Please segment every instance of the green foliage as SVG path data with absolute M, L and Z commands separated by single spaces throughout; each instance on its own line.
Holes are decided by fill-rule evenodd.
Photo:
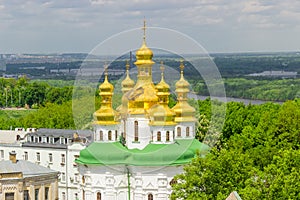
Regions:
M 250 105 L 246 106 L 239 103 L 228 103 L 226 120 L 220 145 L 213 147 L 210 153 L 205 157 L 196 157 L 191 164 L 185 166 L 183 174 L 176 176 L 177 183 L 172 186 L 174 191 L 171 197 L 173 199 L 224 199 L 234 190 L 238 192 L 242 199 L 299 199 L 300 178 L 300 155 L 299 142 L 300 106 L 299 99 L 292 101 L 287 101 L 282 105 L 270 103 L 259 105 Z
M 53 81 L 29 81 L 26 77 L 22 77 L 17 80 L 13 79 L 0 78 L 0 107 L 24 107 L 26 104 L 27 106 L 37 108 L 46 104 L 47 103 L 54 103 L 61 104 L 72 99 L 72 93 L 73 87 L 68 85 L 68 82 L 61 81 L 57 81 L 55 85 Z M 47 83 L 49 83 L 57 86 L 51 86 Z
M 267 79 L 243 78 L 227 78 L 223 80 L 227 96 L 230 97 L 249 99 L 257 100 L 274 101 L 281 101 L 292 100 L 299 97 L 300 93 L 300 79 Z M 209 94 L 203 81 L 201 80 L 192 83 L 195 92 L 201 95 L 209 95 Z
M 22 127 L 26 127 L 45 128 L 68 129 L 74 129 L 75 127 L 73 119 L 72 108 L 72 103 L 73 102 L 69 101 L 60 105 L 51 103 L 47 103 L 45 106 L 39 109 L 34 113 L 32 113 L 28 115 L 21 119 L 21 121 Z

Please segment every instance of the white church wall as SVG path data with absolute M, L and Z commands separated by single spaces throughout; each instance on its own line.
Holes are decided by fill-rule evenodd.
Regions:
M 85 166 L 80 165 L 79 168 L 80 173 L 84 175 L 85 179 L 85 183 L 83 187 L 85 191 L 85 199 L 88 200 L 96 199 L 98 191 L 103 199 L 124 199 L 124 200 L 128 199 L 128 176 L 127 169 L 129 173 L 130 195 L 131 199 L 138 200 L 138 199 L 142 200 L 147 199 L 148 195 L 151 194 L 153 195 L 154 199 L 165 200 L 169 199 L 171 192 L 171 187 L 170 183 L 174 176 L 182 172 L 183 170 L 182 166 L 169 166 L 167 167 L 159 166 L 150 167 L 144 166 Z

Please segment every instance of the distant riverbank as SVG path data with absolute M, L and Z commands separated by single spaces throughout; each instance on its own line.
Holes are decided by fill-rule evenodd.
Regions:
M 215 99 L 222 102 L 241 102 L 245 104 L 246 105 L 252 104 L 254 105 L 263 104 L 269 102 L 277 103 L 281 104 L 284 102 L 274 101 L 270 101 L 258 100 L 246 99 L 240 98 L 224 97 L 214 97 L 198 95 L 194 94 L 190 94 L 189 97 L 192 98 L 197 99 L 204 100 L 208 98 Z

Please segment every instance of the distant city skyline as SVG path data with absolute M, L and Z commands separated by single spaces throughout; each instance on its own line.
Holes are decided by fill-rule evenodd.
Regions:
M 191 37 L 204 47 L 209 53 L 254 52 L 299 51 L 300 43 L 300 1 L 294 0 L 281 1 L 277 0 L 252 0 L 248 1 L 228 0 L 201 0 L 197 1 L 183 0 L 179 1 L 175 0 L 158 1 L 154 0 L 117 1 L 109 0 L 75 0 L 71 1 L 63 0 L 42 0 L 38 1 L 30 0 L 23 1 L 11 0 L 0 0 L 0 54 L 9 53 L 88 53 L 100 43 L 111 36 L 123 31 L 141 27 L 145 16 L 149 27 L 159 27 L 173 29 Z M 141 38 L 135 38 L 140 42 Z

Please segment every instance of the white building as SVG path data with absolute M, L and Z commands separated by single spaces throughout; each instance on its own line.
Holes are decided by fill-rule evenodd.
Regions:
M 0 140 L 0 160 L 9 160 L 9 152 L 15 151 L 18 160 L 22 160 L 29 161 L 56 171 L 59 172 L 58 192 L 58 196 L 60 200 L 74 199 L 78 198 L 78 191 L 79 185 L 82 179 L 78 171 L 77 165 L 74 161 L 79 155 L 80 150 L 81 150 L 93 140 L 91 131 L 81 131 L 57 129 L 27 129 L 26 131 L 23 129 L 17 129 L 13 131 L 0 131 L 0 135 L 6 134 L 6 140 Z
M 136 64 L 138 71 L 136 84 L 130 79 L 127 66 L 127 76 L 122 83 L 123 98 L 122 103 L 115 112 L 112 107 L 113 85 L 109 83 L 107 69 L 105 73 L 105 80 L 99 87 L 102 100 L 100 109 L 94 113 L 94 142 L 80 152 L 80 156 L 76 161 L 79 165 L 79 170 L 83 177 L 82 183 L 80 187 L 80 198 L 86 200 L 104 199 L 113 200 L 119 199 L 150 200 L 157 199 L 162 200 L 169 199 L 172 190 L 171 185 L 174 181 L 173 176 L 183 172 L 183 166 L 191 161 L 195 156 L 197 151 L 207 151 L 208 147 L 195 139 L 195 109 L 187 103 L 190 84 L 185 80 L 183 72 L 184 66 L 182 61 L 180 65 L 181 77 L 176 83 L 177 103 L 172 109 L 168 105 L 170 87 L 164 80 L 164 68 L 161 64 L 162 77 L 160 82 L 156 86 L 152 81 L 153 52 L 146 46 L 145 36 L 141 47 L 136 53 Z

